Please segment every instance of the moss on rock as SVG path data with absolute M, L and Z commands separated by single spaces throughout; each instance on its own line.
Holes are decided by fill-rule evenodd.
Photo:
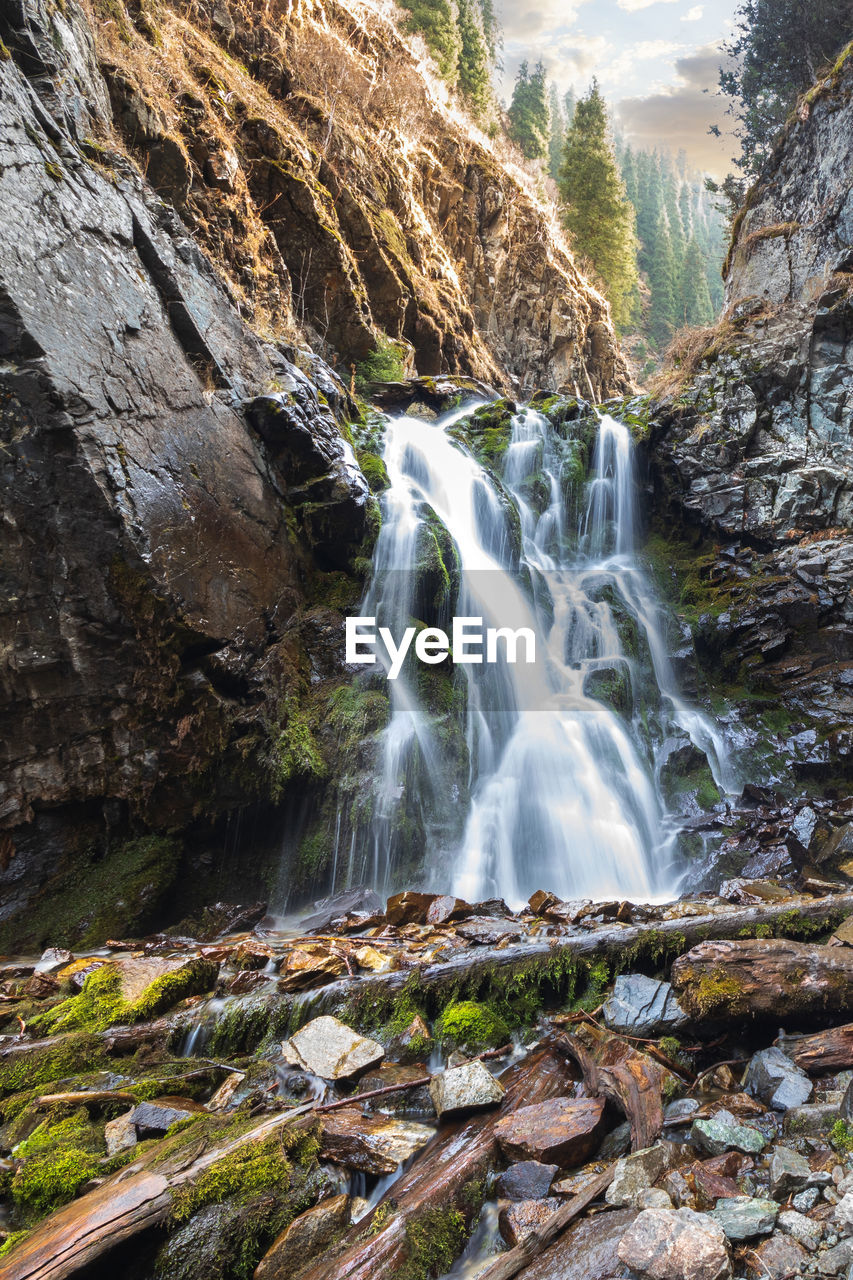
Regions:
M 503 1017 L 488 1005 L 474 1001 L 453 1002 L 446 1007 L 435 1025 L 435 1033 L 443 1046 L 477 1052 L 496 1047 L 507 1043 L 511 1035 L 510 1029 Z

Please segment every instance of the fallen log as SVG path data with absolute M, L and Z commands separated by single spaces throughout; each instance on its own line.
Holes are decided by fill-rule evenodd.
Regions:
M 849 1011 L 853 976 L 853 949 L 792 942 L 782 939 L 746 939 L 742 940 L 703 942 L 676 960 L 671 968 L 671 981 L 683 1009 L 699 1024 L 718 1024 L 747 1019 L 781 1021 L 791 1018 L 801 1021 Z
M 501 1257 L 490 1267 L 479 1275 L 478 1280 L 511 1280 L 540 1254 L 590 1205 L 606 1191 L 614 1176 L 614 1166 L 611 1166 L 587 1185 L 582 1192 L 573 1197 L 538 1228 L 531 1232 L 523 1241 Z
M 663 1097 L 666 1086 L 675 1079 L 662 1064 L 635 1048 L 624 1038 L 610 1033 L 590 1022 L 583 1021 L 571 1032 L 564 1032 L 555 1042 L 576 1061 L 581 1070 L 587 1091 L 594 1097 L 604 1096 L 617 1104 L 631 1123 L 632 1150 L 640 1150 L 653 1145 L 663 1130 Z
M 507 1092 L 501 1107 L 492 1112 L 480 1114 L 442 1126 L 438 1134 L 409 1172 L 403 1175 L 371 1214 L 353 1227 L 339 1246 L 300 1276 L 300 1280 L 392 1280 L 410 1257 L 411 1242 L 408 1231 L 427 1210 L 470 1212 L 470 1204 L 466 1201 L 465 1188 L 481 1180 L 498 1159 L 495 1132 L 499 1120 L 521 1106 L 568 1094 L 574 1081 L 563 1056 L 549 1041 L 527 1058 L 509 1068 L 500 1079 Z
M 181 1188 L 196 1182 L 210 1167 L 247 1144 L 259 1141 L 313 1109 L 312 1103 L 267 1118 L 249 1131 L 227 1144 L 207 1150 L 174 1172 L 126 1169 L 95 1190 L 63 1207 L 42 1222 L 4 1261 L 3 1280 L 67 1280 L 102 1259 L 119 1245 L 148 1229 L 162 1224 L 169 1215 L 175 1193 Z
M 853 1023 L 847 1023 L 829 1030 L 809 1035 L 780 1037 L 777 1043 L 804 1071 L 815 1074 L 853 1068 Z
M 75 1091 L 44 1095 L 37 1097 L 35 1101 L 36 1108 L 40 1108 L 64 1105 L 77 1106 L 98 1107 L 112 1103 L 122 1103 L 135 1104 L 137 1100 L 134 1094 L 110 1090 L 100 1091 Z

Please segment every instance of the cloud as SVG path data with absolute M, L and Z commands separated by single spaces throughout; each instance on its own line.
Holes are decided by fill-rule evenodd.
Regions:
M 606 67 L 606 79 L 609 84 L 624 84 L 624 78 L 639 62 L 660 60 L 678 52 L 685 47 L 677 42 L 661 39 L 640 41 L 609 61 Z
M 499 0 L 498 10 L 505 41 L 521 40 L 529 41 L 542 33 L 568 29 L 574 22 L 579 8 L 591 0 L 533 0 L 529 5 L 518 3 L 518 0 Z
M 699 21 L 703 16 L 704 8 L 701 4 L 690 9 L 686 14 L 682 15 L 681 20 L 683 22 L 690 22 Z
M 730 158 L 738 146 L 729 132 L 730 123 L 725 113 L 725 101 L 717 91 L 720 66 L 725 64 L 727 58 L 719 47 L 708 44 L 675 61 L 676 84 L 646 97 L 626 98 L 617 103 L 617 115 L 630 142 L 641 148 L 667 147 L 674 152 L 683 147 L 693 165 L 721 177 L 730 169 Z M 720 139 L 708 136 L 710 126 L 719 127 L 725 136 Z
M 617 0 L 618 7 L 624 11 L 629 12 L 634 12 L 648 8 L 657 3 L 675 3 L 679 0 Z

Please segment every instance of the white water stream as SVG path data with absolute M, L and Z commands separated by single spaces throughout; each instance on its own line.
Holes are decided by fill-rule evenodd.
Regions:
M 636 551 L 636 487 L 629 429 L 607 415 L 600 422 L 590 477 L 577 504 L 569 501 L 571 453 L 546 417 L 528 408 L 517 413 L 503 464 L 503 491 L 449 433 L 471 407 L 432 424 L 410 416 L 393 419 L 386 428 L 385 459 L 392 487 L 383 496 L 383 522 L 374 557 L 374 577 L 363 610 L 399 634 L 418 615 L 418 559 L 431 509 L 448 530 L 457 551 L 460 574 L 454 614 L 481 617 L 485 627 L 533 628 L 538 639 L 536 664 L 457 665 L 455 679 L 466 682 L 465 732 L 469 761 L 465 775 L 450 780 L 435 717 L 422 703 L 412 655 L 397 680 L 389 682 L 393 712 L 384 739 L 369 849 L 360 867 L 350 866 L 350 882 L 361 875 L 381 890 L 399 887 L 400 857 L 396 847 L 401 807 L 418 799 L 426 833 L 426 880 L 473 902 L 498 894 L 516 906 L 541 887 L 565 897 L 660 899 L 675 896 L 679 874 L 673 850 L 677 824 L 666 812 L 658 779 L 661 744 L 688 738 L 705 754 L 719 790 L 732 791 L 736 781 L 721 738 L 706 717 L 679 696 L 667 652 L 661 611 Z M 629 691 L 621 714 L 590 694 L 596 684 Z M 465 802 L 469 806 L 454 835 L 446 814 Z M 639 640 L 639 654 L 624 651 L 625 623 Z M 509 510 L 508 493 L 517 510 L 522 538 Z

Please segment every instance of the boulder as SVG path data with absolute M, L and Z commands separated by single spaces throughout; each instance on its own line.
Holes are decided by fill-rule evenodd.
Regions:
M 502 939 L 517 940 L 522 936 L 523 928 L 518 922 L 499 917 L 485 916 L 470 916 L 456 927 L 456 933 L 467 941 L 481 945 L 493 945 Z
M 594 1153 L 602 1139 L 604 1104 L 600 1099 L 587 1098 L 581 1099 L 556 1098 L 532 1106 L 522 1107 L 499 1121 L 494 1132 L 505 1157 L 511 1160 L 535 1160 L 567 1167 L 580 1164 Z
M 351 1212 L 350 1196 L 338 1195 L 322 1201 L 314 1207 L 298 1215 L 278 1236 L 255 1270 L 253 1280 L 290 1280 L 313 1259 L 326 1250 L 349 1225 Z
M 480 1061 L 475 1060 L 436 1074 L 430 1082 L 429 1092 L 438 1117 L 443 1118 L 491 1108 L 500 1104 L 504 1096 L 504 1088 Z
M 792 1148 L 782 1145 L 778 1145 L 774 1148 L 770 1163 L 770 1186 L 772 1194 L 779 1199 L 785 1199 L 793 1192 L 805 1187 L 808 1183 L 811 1171 L 808 1161 Z
M 690 1130 L 691 1140 L 699 1149 L 711 1155 L 719 1155 L 730 1150 L 735 1150 L 750 1154 L 759 1154 L 768 1143 L 761 1133 L 751 1126 L 738 1123 L 733 1115 L 725 1110 L 720 1110 L 713 1117 L 694 1120 Z
M 823 1223 L 807 1216 L 803 1213 L 793 1209 L 780 1211 L 776 1224 L 779 1230 L 794 1238 L 804 1249 L 813 1252 L 817 1250 L 822 1239 L 824 1230 Z
M 499 1228 L 501 1236 L 510 1248 L 519 1244 L 533 1231 L 541 1227 L 561 1206 L 563 1202 L 554 1196 L 541 1199 L 515 1201 L 502 1208 L 499 1214 Z
M 732 1270 L 727 1240 L 721 1228 L 707 1216 L 686 1208 L 676 1209 L 650 1209 L 642 1211 L 620 1241 L 617 1254 L 622 1263 L 648 1280 L 731 1280 Z
M 359 1078 L 356 1088 L 356 1095 L 393 1086 L 406 1086 L 397 1092 L 365 1102 L 364 1106 L 384 1114 L 400 1112 L 410 1113 L 420 1112 L 431 1120 L 433 1116 L 433 1109 L 427 1085 L 422 1084 L 414 1088 L 410 1087 L 414 1082 L 425 1079 L 427 1074 L 425 1066 L 421 1063 L 390 1062 L 386 1061 Z
M 617 976 L 612 994 L 602 1007 L 602 1018 L 608 1028 L 618 1033 L 643 1038 L 679 1030 L 689 1019 L 681 1008 L 670 984 L 639 974 Z
M 107 1155 L 111 1157 L 120 1152 L 136 1145 L 137 1141 L 136 1125 L 134 1121 L 134 1111 L 132 1110 L 107 1122 L 104 1129 L 104 1133 Z
M 381 1115 L 364 1115 L 359 1107 L 355 1105 L 323 1114 L 321 1118 L 320 1157 L 355 1171 L 381 1176 L 393 1173 L 431 1140 L 436 1130 L 431 1126 Z
M 623 1277 L 626 1273 L 617 1252 L 621 1239 L 636 1216 L 636 1210 L 622 1209 L 585 1217 L 568 1232 L 558 1237 L 521 1275 L 524 1280 L 603 1280 L 610 1277 Z
M 792 1137 L 821 1137 L 828 1131 L 839 1117 L 839 1106 L 834 1103 L 810 1103 L 789 1109 L 784 1115 L 783 1132 Z
M 333 1016 L 321 1016 L 308 1023 L 282 1044 L 282 1053 L 286 1062 L 326 1080 L 340 1080 L 353 1078 L 380 1062 L 384 1056 L 384 1048 L 377 1042 L 360 1035 Z
M 635 1152 L 617 1161 L 612 1182 L 608 1188 L 605 1197 L 607 1203 L 616 1206 L 631 1206 L 640 1207 L 642 1197 L 663 1174 L 667 1162 L 665 1149 L 661 1144 Z
M 524 1201 L 541 1199 L 548 1196 L 554 1179 L 559 1171 L 557 1164 L 548 1164 L 533 1160 L 515 1162 L 500 1175 L 497 1184 L 497 1193 L 499 1198 L 515 1201 Z
M 204 1111 L 204 1107 L 192 1100 L 187 1098 L 165 1096 L 148 1102 L 140 1103 L 124 1118 L 128 1124 L 133 1124 L 139 1139 L 162 1135 L 174 1124 Z
M 443 895 L 435 899 L 428 908 L 426 915 L 426 922 L 433 925 L 438 925 L 449 921 L 458 920 L 473 914 L 475 909 L 463 900 L 452 896 Z
M 439 895 L 413 892 L 403 892 L 389 898 L 386 905 L 385 916 L 388 924 L 401 925 L 413 923 L 422 924 L 426 922 L 428 910 Z
M 773 1200 L 741 1196 L 719 1199 L 714 1209 L 709 1216 L 722 1228 L 729 1240 L 739 1241 L 770 1234 L 774 1228 L 779 1211 L 779 1205 Z
M 779 1233 L 775 1233 L 750 1249 L 746 1259 L 747 1274 L 751 1280 L 798 1280 L 804 1273 L 804 1268 L 808 1262 L 808 1254 L 797 1242 Z
M 279 990 L 286 992 L 292 992 L 311 989 L 325 984 L 342 975 L 346 967 L 342 957 L 319 945 L 296 947 L 288 953 L 280 971 Z
M 314 912 L 301 919 L 300 926 L 305 933 L 322 933 L 331 931 L 334 923 L 351 913 L 362 913 L 368 916 L 381 915 L 383 908 L 382 899 L 372 890 L 363 886 L 314 902 Z
M 807 1074 L 777 1047 L 771 1047 L 755 1054 L 750 1061 L 747 1071 L 746 1084 L 748 1091 L 775 1110 L 786 1111 L 793 1107 L 802 1105 L 808 1101 L 814 1089 Z

